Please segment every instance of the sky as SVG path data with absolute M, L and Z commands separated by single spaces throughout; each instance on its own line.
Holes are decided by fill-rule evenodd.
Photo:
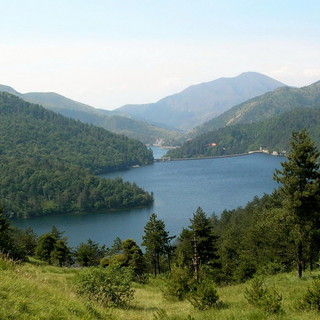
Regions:
M 111 110 L 126 104 L 139 104 L 155 102 L 164 97 L 179 92 L 191 85 L 214 80 L 223 77 L 234 77 L 246 71 L 260 72 L 291 86 L 306 86 L 320 79 L 320 1 L 304 0 L 163 0 L 19 0 L 0 0 L 0 84 L 11 86 L 19 92 L 55 92 L 93 107 Z

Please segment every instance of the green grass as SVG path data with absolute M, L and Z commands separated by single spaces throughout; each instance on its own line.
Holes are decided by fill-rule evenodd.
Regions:
M 166 300 L 161 293 L 165 283 L 163 278 L 151 278 L 149 283 L 144 285 L 134 283 L 135 298 L 128 309 L 107 308 L 76 295 L 72 280 L 79 270 L 74 268 L 60 268 L 46 265 L 34 260 L 30 263 L 16 264 L 0 258 L 0 319 L 54 319 L 76 319 L 151 320 L 207 320 L 211 319 L 224 320 L 313 320 L 320 319 L 320 312 L 300 311 L 295 308 L 296 302 L 306 290 L 314 278 L 319 276 L 320 272 L 306 272 L 302 280 L 298 279 L 294 273 L 290 273 L 267 277 L 264 282 L 269 286 L 274 286 L 283 297 L 283 313 L 275 316 L 267 316 L 262 311 L 250 306 L 244 297 L 244 291 L 248 284 L 235 285 L 218 288 L 218 293 L 221 299 L 226 304 L 225 308 L 218 310 L 198 311 L 194 309 L 188 301 L 179 302 Z

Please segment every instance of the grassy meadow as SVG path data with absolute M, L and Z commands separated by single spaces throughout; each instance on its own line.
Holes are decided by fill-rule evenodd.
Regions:
M 296 308 L 297 302 L 311 284 L 313 280 L 320 275 L 319 271 L 313 272 L 305 272 L 303 279 L 299 280 L 294 273 L 279 274 L 274 276 L 270 276 L 265 279 L 265 283 L 269 286 L 274 286 L 283 298 L 283 312 L 277 315 L 267 315 L 261 310 L 249 305 L 244 296 L 245 289 L 249 283 L 218 288 L 218 295 L 225 305 L 222 309 L 216 310 L 198 311 L 187 301 L 175 301 L 165 299 L 162 293 L 165 287 L 165 277 L 151 278 L 148 284 L 134 284 L 135 298 L 127 309 L 115 308 L 107 308 L 97 303 L 86 299 L 77 295 L 73 282 L 73 278 L 79 270 L 75 268 L 58 268 L 34 261 L 28 263 L 16 264 L 1 258 L 0 263 L 0 319 L 50 319 L 54 320 L 61 319 L 88 319 L 163 320 L 204 320 L 208 319 L 229 320 L 257 320 L 268 319 L 291 320 L 313 320 L 320 319 L 320 312 L 314 311 L 301 311 Z

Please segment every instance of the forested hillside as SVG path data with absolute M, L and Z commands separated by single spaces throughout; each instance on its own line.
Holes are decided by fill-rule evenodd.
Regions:
M 168 151 L 167 156 L 175 158 L 186 158 L 204 156 L 216 156 L 245 153 L 251 151 L 259 150 L 261 147 L 270 151 L 276 151 L 280 152 L 289 150 L 289 143 L 292 131 L 297 131 L 306 128 L 315 142 L 317 146 L 320 146 L 320 110 L 309 108 L 299 108 L 276 117 L 263 121 L 250 124 L 240 124 L 229 126 L 215 130 L 210 131 L 199 136 L 183 144 L 180 148 Z
M 99 178 L 93 175 L 114 170 L 127 168 L 133 165 L 142 165 L 152 163 L 153 159 L 152 152 L 145 147 L 141 142 L 111 133 L 103 129 L 81 123 L 56 114 L 37 105 L 33 105 L 7 93 L 0 93 L 0 197 L 0 204 L 10 216 L 22 217 L 52 213 L 61 213 L 77 211 L 118 208 L 144 205 L 152 203 L 152 197 L 136 186 L 118 180 L 112 181 Z
M 169 141 L 178 135 L 178 130 L 170 129 L 142 121 L 136 120 L 124 115 L 114 114 L 110 111 L 97 109 L 85 104 L 73 100 L 56 93 L 50 92 L 34 92 L 22 94 L 8 86 L 0 85 L 0 92 L 6 92 L 17 96 L 30 103 L 39 104 L 47 109 L 51 110 L 64 116 L 70 118 L 86 123 L 95 125 L 117 134 L 123 134 L 131 138 L 137 139 L 147 144 L 155 143 L 159 138 Z

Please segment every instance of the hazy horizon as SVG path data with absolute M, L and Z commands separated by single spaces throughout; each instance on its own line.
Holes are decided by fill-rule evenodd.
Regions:
M 308 85 L 320 79 L 320 62 L 317 55 L 320 51 L 318 14 L 320 3 L 314 0 L 303 4 L 299 1 L 251 0 L 237 1 L 183 0 L 157 2 L 149 0 L 124 1 L 98 0 L 89 3 L 83 0 L 57 1 L 0 1 L 2 9 L 0 23 L 2 34 L 0 52 L 1 84 L 7 85 L 22 93 L 31 92 L 55 92 L 74 100 L 99 108 L 111 110 L 126 104 L 139 104 L 155 102 L 164 97 L 178 92 L 191 85 L 214 80 L 223 77 L 235 77 L 244 72 L 259 72 L 291 86 L 299 87 Z

